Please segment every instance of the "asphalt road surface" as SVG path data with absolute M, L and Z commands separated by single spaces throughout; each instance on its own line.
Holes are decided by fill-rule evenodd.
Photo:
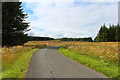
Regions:
M 26 74 L 26 78 L 107 78 L 106 76 L 102 75 L 102 74 L 95 71 L 81 64 L 79 64 L 79 63 L 72 60 L 63 55 L 58 51 L 57 50 L 58 47 L 56 46 L 57 47 L 53 46 L 55 47 L 49 47 L 37 50 L 38 51 L 34 52 L 30 62 L 28 70 Z

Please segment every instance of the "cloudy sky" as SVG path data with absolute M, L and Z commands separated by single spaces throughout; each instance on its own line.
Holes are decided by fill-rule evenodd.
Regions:
M 28 32 L 29 35 L 34 36 L 47 36 L 56 38 L 69 37 L 73 37 L 71 38 L 78 37 L 90 37 L 94 38 L 96 35 L 101 25 L 102 25 L 105 23 L 107 24 L 105 25 L 113 24 L 117 24 L 118 22 L 118 4 L 117 0 L 98 0 L 100 1 L 96 0 L 30 0 L 25 2 L 25 0 L 20 0 L 23 1 L 22 5 L 25 12 L 23 12 L 28 14 L 27 22 L 30 22 L 30 27 L 28 27 L 32 30 Z

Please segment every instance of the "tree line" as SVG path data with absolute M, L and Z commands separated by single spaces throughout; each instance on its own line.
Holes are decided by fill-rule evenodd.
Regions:
M 80 41 L 93 42 L 92 38 L 91 37 L 85 38 L 64 38 L 56 39 L 49 37 L 41 37 L 29 36 L 28 39 L 28 41 L 41 41 L 54 40 L 67 41 Z
M 90 37 L 86 38 L 63 38 L 59 40 L 64 41 L 84 41 L 89 42 L 93 42 L 92 38 Z
M 96 42 L 116 42 L 120 41 L 120 25 L 119 24 L 115 25 L 110 25 L 107 27 L 104 23 L 103 27 L 102 25 L 95 39 L 93 40 Z
M 54 38 L 48 37 L 41 37 L 29 36 L 28 39 L 30 41 L 43 41 L 50 40 L 54 40 Z

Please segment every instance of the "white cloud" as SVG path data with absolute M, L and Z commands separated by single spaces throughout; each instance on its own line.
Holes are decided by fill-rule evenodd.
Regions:
M 21 0 L 19 1 L 28 2 L 54 2 L 52 1 L 57 2 L 75 2 L 73 1 L 82 2 L 118 2 L 120 0 Z
M 120 0 L 76 0 L 74 1 L 86 2 L 118 2 Z
M 48 36 L 57 38 L 58 37 L 86 37 L 90 36 L 94 38 L 97 33 L 97 32 L 99 28 L 103 23 L 112 24 L 117 24 L 118 21 L 117 20 L 118 15 L 117 8 L 117 3 L 112 3 L 114 2 L 108 3 L 96 2 L 85 4 L 87 3 L 80 3 L 80 2 L 76 4 L 75 2 L 55 2 L 51 1 L 53 2 L 39 2 L 35 3 L 31 2 L 27 2 L 25 7 L 23 8 L 25 9 L 32 10 L 33 14 L 29 14 L 28 22 L 29 20 L 30 22 L 30 28 L 32 29 L 29 33 L 36 36 Z M 43 31 L 38 30 L 40 29 L 43 29 Z M 70 0 L 72 1 L 74 0 Z M 89 0 L 91 1 L 93 0 Z

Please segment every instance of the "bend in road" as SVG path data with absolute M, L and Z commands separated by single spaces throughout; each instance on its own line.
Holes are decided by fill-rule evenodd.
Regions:
M 59 48 L 59 46 L 52 46 L 54 47 L 49 47 L 37 50 L 38 51 L 34 52 L 30 62 L 29 68 L 26 75 L 26 78 L 107 78 L 107 77 L 87 67 L 74 61 L 63 55 L 58 51 L 57 52 L 57 48 Z

